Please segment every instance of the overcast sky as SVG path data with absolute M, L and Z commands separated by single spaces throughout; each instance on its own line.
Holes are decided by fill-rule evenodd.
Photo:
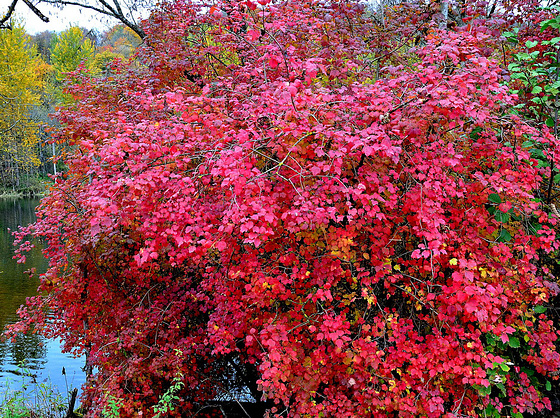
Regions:
M 24 2 L 20 1 L 16 5 L 15 15 L 19 18 L 23 18 L 25 23 L 25 29 L 30 34 L 35 34 L 46 30 L 60 32 L 72 26 L 79 26 L 89 29 L 94 28 L 102 32 L 119 22 L 115 20 L 110 20 L 95 13 L 91 13 L 86 10 L 82 10 L 81 8 L 68 6 L 64 9 L 60 9 L 47 4 L 40 4 L 38 7 L 41 12 L 50 18 L 50 23 L 44 23 L 34 14 L 28 9 Z M 0 0 L 1 5 L 5 0 Z

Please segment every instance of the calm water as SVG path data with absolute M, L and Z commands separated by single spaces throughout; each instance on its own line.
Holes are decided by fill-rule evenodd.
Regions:
M 0 341 L 0 403 L 4 399 L 4 395 L 10 390 L 17 390 L 29 385 L 29 391 L 33 391 L 31 383 L 46 384 L 57 389 L 66 399 L 67 391 L 80 386 L 86 380 L 82 370 L 83 360 L 61 353 L 59 341 L 47 340 L 40 336 L 34 334 L 22 336 L 14 343 L 7 341 Z M 13 258 L 13 238 L 8 230 L 16 230 L 19 225 L 27 225 L 35 219 L 34 210 L 39 200 L 23 199 L 17 200 L 0 199 L 0 329 L 18 320 L 16 311 L 25 301 L 26 297 L 35 295 L 39 280 L 30 278 L 23 272 L 34 266 L 39 271 L 44 271 L 47 263 L 38 248 L 27 256 L 27 263 L 23 265 L 17 264 Z M 61 374 L 64 366 L 66 375 Z

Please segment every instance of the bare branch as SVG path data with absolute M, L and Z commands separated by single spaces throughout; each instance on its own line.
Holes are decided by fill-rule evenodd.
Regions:
M 8 23 L 12 16 L 15 9 L 15 7 L 19 0 L 12 0 L 12 2 L 8 8 L 7 12 L 0 20 L 0 29 L 11 29 L 11 25 Z M 45 22 L 49 22 L 49 18 L 44 15 L 36 6 L 32 4 L 30 0 L 23 0 L 23 1 L 31 11 L 43 21 Z
M 5 28 L 10 28 L 9 24 L 5 26 L 5 24 L 11 17 L 13 13 L 18 0 L 13 0 L 7 11 L 6 15 L 0 20 L 0 29 Z
M 39 10 L 32 4 L 30 0 L 23 0 L 23 1 L 35 15 L 39 17 L 43 22 L 47 23 L 49 22 L 49 18 L 47 17 Z
M 73 6 L 94 11 L 100 14 L 117 19 L 119 21 L 136 33 L 143 39 L 146 35 L 145 33 L 139 24 L 135 22 L 133 17 L 126 14 L 121 5 L 121 0 L 113 0 L 113 5 L 106 0 L 98 0 L 94 3 L 90 4 L 87 0 L 39 0 L 39 3 L 44 3 L 61 6 Z

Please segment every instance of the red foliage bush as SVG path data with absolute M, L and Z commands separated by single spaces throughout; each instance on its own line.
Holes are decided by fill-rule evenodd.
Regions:
M 501 78 L 502 68 L 484 52 L 488 38 L 480 31 L 441 32 L 431 28 L 421 45 L 387 51 L 388 44 L 400 42 L 396 33 L 386 34 L 370 12 L 351 2 L 226 3 L 206 10 L 179 1 L 153 15 L 147 24 L 148 39 L 137 56 L 141 65 L 115 67 L 111 76 L 99 79 L 82 75 L 71 91 L 77 103 L 59 113 L 64 126 L 59 137 L 75 146 L 66 157 L 68 169 L 41 203 L 38 222 L 26 230 L 45 240 L 51 268 L 42 277 L 43 295 L 31 300 L 22 315 L 45 333 L 62 337 L 68 350 L 88 353 L 89 365 L 96 368 L 85 389 L 85 402 L 93 416 L 111 399 L 119 399 L 122 416 L 146 415 L 178 377 L 184 386 L 171 389 L 178 399 L 176 414 L 193 412 L 216 400 L 247 396 L 275 401 L 272 412 L 298 416 L 473 416 L 480 412 L 513 414 L 551 407 L 543 392 L 560 369 L 556 330 L 543 307 L 555 293 L 539 257 L 557 250 L 556 218 L 543 211 L 534 195 L 545 172 L 522 145 L 528 137 L 555 150 L 554 139 L 509 113 L 514 100 Z

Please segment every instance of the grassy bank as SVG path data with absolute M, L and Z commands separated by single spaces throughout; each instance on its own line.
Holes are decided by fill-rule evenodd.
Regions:
M 35 383 L 24 384 L 21 389 L 12 390 L 8 387 L 3 395 L 0 399 L 0 418 L 62 418 L 66 416 L 68 406 L 68 399 L 47 383 Z
M 17 374 L 23 376 L 24 380 L 16 384 L 8 379 L 4 382 L 3 392 L 0 396 L 0 418 L 63 418 L 68 416 L 69 404 L 75 405 L 71 401 L 72 395 L 69 393 L 65 396 L 54 386 L 49 381 L 43 382 L 37 382 L 31 370 L 28 370 L 22 363 L 17 370 Z M 77 390 L 74 390 L 73 398 L 75 401 Z
M 44 179 L 38 178 L 24 187 L 16 188 L 6 187 L 0 186 L 0 199 L 5 198 L 14 198 L 35 197 L 39 197 L 43 196 L 53 182 L 49 179 Z

